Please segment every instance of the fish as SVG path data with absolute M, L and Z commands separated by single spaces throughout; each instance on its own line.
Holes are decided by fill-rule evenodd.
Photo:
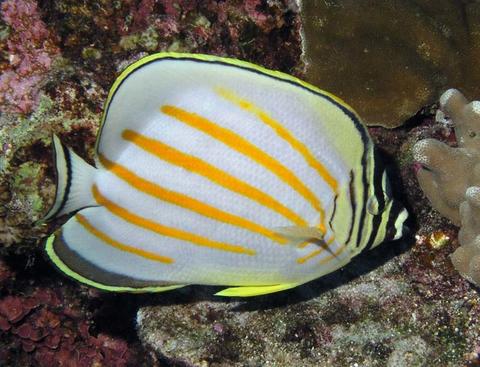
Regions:
M 114 82 L 106 100 L 95 147 L 95 162 L 92 166 L 53 135 L 53 147 L 57 181 L 55 201 L 43 220 L 50 221 L 67 214 L 71 217 L 46 240 L 45 250 L 54 265 L 66 275 L 86 285 L 113 292 L 160 292 L 191 285 L 225 286 L 216 296 L 246 297 L 268 294 L 293 288 L 341 268 L 362 251 L 402 237 L 408 213 L 401 203 L 393 198 L 387 173 L 367 131 L 356 112 L 339 98 L 291 75 L 235 59 L 208 55 L 164 52 L 147 56 L 127 67 Z

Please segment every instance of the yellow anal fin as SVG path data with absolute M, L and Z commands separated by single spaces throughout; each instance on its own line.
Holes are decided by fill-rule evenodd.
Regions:
M 132 288 L 124 290 L 120 289 L 116 290 L 119 291 L 124 291 L 132 293 L 152 293 L 163 292 L 172 290 L 188 286 L 188 284 L 186 285 L 179 285 L 159 286 L 149 286 L 141 288 Z
M 154 284 L 150 285 L 145 282 L 138 284 L 132 284 L 127 280 L 114 284 L 110 284 L 104 281 L 93 278 L 91 272 L 88 277 L 83 275 L 77 270 L 67 265 L 56 252 L 54 245 L 55 241 L 58 240 L 57 245 L 64 246 L 62 241 L 60 241 L 61 235 L 52 234 L 46 241 L 45 249 L 50 259 L 63 273 L 77 281 L 86 285 L 97 288 L 104 291 L 115 292 L 144 293 L 150 293 L 163 292 L 187 286 L 188 284 L 181 285 L 177 284 L 163 285 Z M 101 269 L 90 268 L 95 273 L 100 274 Z
M 215 294 L 217 296 L 240 297 L 249 297 L 269 294 L 293 288 L 301 284 L 302 283 L 286 283 L 282 284 L 267 286 L 247 286 L 235 287 L 227 288 Z

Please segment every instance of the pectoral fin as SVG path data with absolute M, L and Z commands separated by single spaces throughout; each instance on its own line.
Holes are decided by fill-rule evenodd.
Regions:
M 249 286 L 235 287 L 227 288 L 221 291 L 214 294 L 218 296 L 239 297 L 249 297 L 269 294 L 293 288 L 301 284 L 302 283 L 286 283 L 282 284 L 267 286 Z
M 319 228 L 313 227 L 290 226 L 278 227 L 273 230 L 279 235 L 283 237 L 292 241 L 297 241 L 299 242 L 304 241 L 319 240 L 323 240 L 324 235 Z
M 274 229 L 277 234 L 289 240 L 289 245 L 303 247 L 302 244 L 311 243 L 315 244 L 323 249 L 332 255 L 336 257 L 334 253 L 330 248 L 328 243 L 324 240 L 324 235 L 319 228 L 315 227 L 310 227 L 293 226 L 289 227 L 278 227 Z

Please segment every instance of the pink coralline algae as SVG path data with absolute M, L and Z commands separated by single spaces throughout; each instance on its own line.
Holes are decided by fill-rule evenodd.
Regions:
M 0 365 L 14 365 L 47 367 L 66 366 L 79 367 L 102 366 L 121 366 L 137 365 L 135 354 L 126 342 L 101 333 L 95 336 L 91 334 L 91 322 L 82 308 L 80 302 L 67 292 L 54 290 L 42 287 L 35 287 L 20 294 L 9 294 L 0 298 Z M 4 282 L 16 282 L 14 273 L 9 270 L 5 263 L 0 260 L 0 279 Z M 0 291 L 6 290 L 0 280 Z
M 263 11 L 262 10 L 262 1 L 258 0 L 246 0 L 244 3 L 244 7 L 249 17 L 253 20 L 255 24 L 262 28 L 269 28 L 273 29 L 273 26 L 269 27 L 269 23 L 276 19 L 276 17 L 272 17 Z
M 12 112 L 29 113 L 38 105 L 40 89 L 53 60 L 60 54 L 54 37 L 41 19 L 36 2 L 31 0 L 7 0 L 1 5 L 2 19 L 10 28 L 10 33 L 6 41 L 6 47 L 8 55 L 8 61 L 1 65 L 2 73 L 0 77 L 0 105 L 1 110 Z

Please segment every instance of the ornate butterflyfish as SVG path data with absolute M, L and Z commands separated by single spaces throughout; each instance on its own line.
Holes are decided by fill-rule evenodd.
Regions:
M 85 284 L 110 291 L 151 292 L 168 290 L 192 284 L 228 286 L 217 294 L 224 296 L 252 296 L 289 289 L 336 270 L 348 263 L 352 257 L 385 241 L 401 238 L 407 211 L 392 197 L 385 168 L 381 165 L 367 131 L 357 114 L 339 98 L 292 76 L 235 59 L 193 54 L 159 53 L 141 59 L 126 68 L 114 83 L 106 101 L 95 149 L 95 166 L 90 165 L 57 138 L 53 139 L 57 176 L 56 199 L 45 220 L 74 213 L 69 220 L 46 241 L 46 252 L 55 265 L 64 273 Z

